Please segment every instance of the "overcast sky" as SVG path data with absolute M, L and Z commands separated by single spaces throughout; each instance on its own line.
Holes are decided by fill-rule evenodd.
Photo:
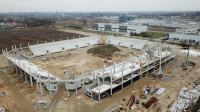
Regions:
M 53 12 L 57 11 L 72 12 L 84 12 L 111 11 L 200 11 L 200 0 L 0 0 L 0 12 L 12 12 L 10 11 L 17 12 L 41 12 L 39 11 L 46 12 Z

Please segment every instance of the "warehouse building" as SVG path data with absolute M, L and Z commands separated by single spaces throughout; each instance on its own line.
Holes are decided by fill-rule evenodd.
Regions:
M 192 35 L 184 34 L 174 33 L 170 33 L 169 35 L 169 39 L 172 40 L 182 42 L 188 42 L 192 44 L 200 43 L 200 36 L 198 35 Z
M 187 34 L 196 35 L 200 34 L 199 29 L 200 31 L 200 29 L 196 28 L 192 28 L 182 29 L 179 28 L 177 29 L 176 30 L 177 33 Z
M 100 31 L 110 31 L 115 32 L 128 33 L 132 33 L 130 32 L 134 33 L 138 33 L 145 32 L 148 30 L 148 26 L 140 25 L 135 25 L 125 24 L 121 24 L 105 23 L 98 23 L 94 25 L 94 29 Z

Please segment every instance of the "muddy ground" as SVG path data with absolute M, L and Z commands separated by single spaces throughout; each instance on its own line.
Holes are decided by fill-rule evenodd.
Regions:
M 54 26 L 42 26 L 44 27 L 39 27 L 28 29 L 13 30 L 7 31 L 1 31 L 0 34 L 0 50 L 6 48 L 11 49 L 11 46 L 16 45 L 18 48 L 20 43 L 23 46 L 27 46 L 29 42 L 31 44 L 36 44 L 38 40 L 39 43 L 45 43 L 43 42 L 48 41 L 46 42 L 56 40 L 64 39 L 76 37 L 83 36 L 78 34 L 67 32 L 58 31 Z

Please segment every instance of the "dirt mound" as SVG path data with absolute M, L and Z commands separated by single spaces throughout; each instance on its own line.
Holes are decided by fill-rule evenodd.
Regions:
M 111 58 L 114 53 L 118 51 L 122 51 L 120 49 L 112 45 L 106 45 L 104 46 L 96 46 L 90 49 L 88 49 L 87 53 L 93 53 L 91 54 L 96 55 L 101 58 Z

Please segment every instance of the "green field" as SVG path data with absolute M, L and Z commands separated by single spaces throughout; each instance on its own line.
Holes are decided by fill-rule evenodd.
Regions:
M 123 34 L 116 32 L 103 31 L 104 35 L 110 35 L 119 36 L 123 36 Z M 100 34 L 103 32 L 101 31 L 93 30 L 83 29 L 78 31 L 88 32 L 91 33 Z
M 5 29 L 5 27 L 1 27 L 0 25 L 0 31 L 4 31 Z
M 152 39 L 157 39 L 163 37 L 167 36 L 166 35 L 166 33 L 160 32 L 143 32 L 138 34 L 133 34 L 130 36 L 143 37 L 144 37 Z

